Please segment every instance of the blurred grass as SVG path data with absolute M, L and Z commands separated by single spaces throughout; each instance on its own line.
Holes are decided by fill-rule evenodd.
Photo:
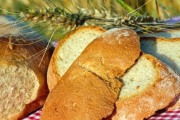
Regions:
M 158 0 L 159 12 L 160 14 L 159 15 L 160 19 L 165 19 L 177 16 L 180 16 L 180 0 Z M 157 12 L 153 11 L 156 10 L 155 0 L 150 1 L 152 2 L 148 2 L 150 3 L 146 5 L 146 10 L 151 16 L 159 18 L 158 17 L 158 16 Z M 145 0 L 147 1 L 149 0 Z
M 155 19 L 157 18 L 162 20 L 172 18 L 170 17 L 180 16 L 180 0 L 157 0 L 159 12 L 157 10 L 156 4 L 156 0 L 88 0 L 88 1 L 92 1 L 92 5 L 93 6 L 89 5 L 86 0 L 51 0 L 53 4 L 49 5 L 44 1 L 49 1 L 47 0 L 9 0 L 3 1 L 5 0 L 0 0 L 0 8 L 2 8 L 6 10 L 14 13 L 18 12 L 23 11 L 26 9 L 47 8 L 54 6 L 52 5 L 54 4 L 60 7 L 63 5 L 66 8 L 71 11 L 76 12 L 77 12 L 77 8 L 76 5 L 80 6 L 81 7 L 92 9 L 92 6 L 95 7 L 95 8 L 101 5 L 106 7 L 108 9 L 116 9 L 119 13 L 121 15 L 127 15 L 127 13 L 131 12 L 135 13 L 132 15 L 148 15 L 154 18 Z M 42 24 L 37 24 L 36 27 L 38 31 L 49 36 L 51 35 L 53 31 L 50 27 L 42 30 L 43 27 L 44 29 L 46 25 Z M 67 31 L 59 30 L 54 34 L 54 38 L 58 38 L 59 39 L 65 35 Z M 4 12 L 0 11 L 1 14 L 5 13 L 6 15 L 6 12 Z M 72 4 L 72 2 L 77 5 Z
M 139 11 L 140 13 L 147 14 L 155 18 L 157 18 L 159 17 L 157 13 L 156 4 L 155 2 L 156 0 L 116 0 L 126 3 L 128 6 L 119 6 L 115 5 L 114 2 L 115 0 L 96 0 L 95 4 L 92 5 L 96 6 L 96 4 L 103 4 L 103 2 L 106 6 L 110 6 L 111 5 L 115 7 L 113 8 L 120 9 L 118 10 L 122 12 L 123 15 L 124 9 L 125 7 L 126 9 L 129 5 L 129 8 L 136 9 L 141 6 L 143 6 Z M 15 12 L 16 11 L 23 10 L 24 5 L 25 5 L 30 8 L 36 6 L 46 5 L 45 0 L 9 0 L 3 1 L 5 0 L 0 0 L 0 6 L 1 8 L 5 8 L 6 10 Z M 176 16 L 180 16 L 180 0 L 157 0 L 158 1 L 158 5 L 160 10 L 160 15 L 161 19 L 167 19 Z M 71 0 L 51 0 L 53 3 L 58 4 L 61 2 L 67 6 L 71 9 L 75 6 L 72 4 Z M 88 6 L 86 0 L 72 0 L 79 5 L 84 7 Z M 90 0 L 92 1 L 94 0 Z M 123 5 L 122 3 L 121 5 Z M 148 4 L 145 4 L 146 3 Z

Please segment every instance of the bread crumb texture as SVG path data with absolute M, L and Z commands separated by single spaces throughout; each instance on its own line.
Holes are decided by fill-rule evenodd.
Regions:
M 50 50 L 47 50 L 47 51 L 44 57 L 43 61 L 40 66 L 38 66 L 41 60 L 42 56 L 42 51 L 46 46 L 47 45 L 41 42 L 31 44 L 33 43 L 30 41 L 24 40 L 20 37 L 19 39 L 14 37 L 12 37 L 13 48 L 9 48 L 9 37 L 5 38 L 0 38 L 0 119 L 3 120 L 14 120 L 21 119 L 26 116 L 30 113 L 36 110 L 42 106 L 48 94 L 48 89 L 46 83 L 46 73 L 51 54 Z
M 179 76 L 180 74 L 180 38 L 145 38 L 143 39 L 142 37 L 141 44 L 141 49 L 145 52 L 151 54 L 155 56 L 162 61 L 172 68 Z
M 82 26 L 84 27 L 80 27 L 69 34 L 63 39 L 58 43 L 58 45 L 55 50 L 51 59 L 50 65 L 49 65 L 47 78 L 48 80 L 48 86 L 51 91 L 57 83 L 71 65 L 77 58 L 82 52 L 89 43 L 93 41 L 96 37 L 100 36 L 105 30 L 104 31 L 101 27 L 93 26 Z M 58 78 L 60 79 L 57 79 Z
M 31 103 L 37 96 L 38 90 L 40 85 L 39 84 L 38 79 L 36 75 L 33 70 L 29 69 L 26 63 L 20 63 L 15 65 L 1 64 L 0 65 L 0 119 L 5 120 L 9 119 L 14 116 L 18 115 L 20 111 L 22 112 L 26 105 L 27 104 Z
M 180 78 L 171 70 L 164 64 L 152 56 L 147 54 L 143 54 L 134 66 L 131 68 L 129 70 L 122 78 L 124 85 L 121 92 L 120 93 L 119 99 L 116 103 L 117 108 L 112 119 L 115 120 L 131 120 L 129 119 L 138 120 L 142 120 L 149 117 L 154 114 L 157 110 L 160 110 L 168 106 L 175 98 L 177 96 L 180 94 Z

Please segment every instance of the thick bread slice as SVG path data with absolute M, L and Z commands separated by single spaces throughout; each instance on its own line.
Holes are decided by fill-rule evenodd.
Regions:
M 45 55 L 43 61 L 39 67 L 39 64 L 43 55 L 43 50 L 46 46 L 44 43 L 40 42 L 33 43 L 33 41 L 30 41 L 24 40 L 20 37 L 21 38 L 16 38 L 10 37 L 10 39 L 8 38 L 0 38 L 0 119 L 3 120 L 14 120 L 21 119 L 26 116 L 31 112 L 36 110 L 42 106 L 48 94 L 48 90 L 47 86 L 46 77 L 47 68 L 49 63 L 52 52 L 49 51 L 51 50 L 47 50 Z
M 100 36 L 105 30 L 104 31 L 101 27 L 93 26 L 89 26 L 87 27 L 80 27 L 69 34 L 63 39 L 61 40 L 60 41 L 54 52 L 49 65 L 48 70 L 47 78 L 49 90 L 52 90 L 57 83 L 57 82 L 64 74 L 70 66 L 81 53 L 89 43 L 93 41 L 96 37 Z
M 165 63 L 173 69 L 180 75 L 180 38 L 142 38 L 141 41 L 141 49 L 145 52 L 151 54 L 155 56 L 159 59 Z
M 180 38 L 180 34 L 178 33 L 180 33 L 180 29 L 176 28 L 178 29 L 175 28 L 173 29 L 168 29 L 164 31 L 161 32 L 149 33 L 146 34 L 144 33 L 139 36 L 144 37 L 149 37 L 162 38 Z
M 180 75 L 180 38 L 142 38 L 141 41 L 141 49 L 145 52 L 151 54 L 155 56 L 159 59 L 165 63 L 170 67 L 179 75 Z M 180 100 L 176 103 L 170 105 L 172 106 L 167 109 L 173 109 L 180 108 Z
M 50 93 L 43 108 L 41 119 L 44 120 L 99 120 L 105 118 L 111 114 L 114 108 L 114 102 L 118 99 L 119 93 L 121 86 L 119 79 L 129 67 L 133 65 L 135 61 L 139 56 L 140 52 L 140 47 L 139 38 L 135 32 L 129 29 L 113 29 L 106 32 L 100 37 L 96 39 L 88 45 L 82 53 L 71 66 L 63 76 L 56 86 Z M 126 57 L 129 56 L 129 58 Z
M 116 103 L 116 110 L 112 119 L 115 120 L 142 120 L 149 117 L 154 114 L 157 110 L 160 110 L 168 106 L 180 93 L 180 77 L 176 74 L 164 64 L 154 57 L 150 55 L 147 54 L 143 54 L 138 60 L 136 64 L 131 68 L 129 70 L 122 78 L 122 83 L 124 83 L 122 89 L 120 93 L 119 99 Z

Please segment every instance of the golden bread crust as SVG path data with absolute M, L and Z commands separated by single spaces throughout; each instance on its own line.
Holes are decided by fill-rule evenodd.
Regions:
M 54 119 L 63 120 L 80 120 L 84 119 L 89 120 L 97 120 L 105 118 L 109 116 L 112 112 L 114 108 L 114 102 L 118 99 L 119 91 L 121 87 L 121 83 L 118 78 L 125 72 L 127 68 L 131 67 L 135 62 L 135 60 L 139 57 L 140 51 L 140 47 L 139 38 L 135 32 L 129 29 L 115 29 L 105 33 L 100 37 L 99 37 L 89 44 L 86 48 L 82 53 L 71 66 L 55 87 L 50 93 L 43 108 L 41 120 L 50 120 Z M 124 56 L 131 56 L 131 59 L 128 59 Z M 128 33 L 124 35 L 121 33 Z M 127 62 L 123 62 L 126 60 Z M 97 66 L 97 70 L 95 66 Z
M 170 71 L 166 65 L 161 62 L 154 57 L 150 55 L 146 54 L 144 54 L 147 59 L 151 61 L 154 65 L 155 68 L 157 69 L 158 75 L 154 84 L 150 86 L 143 92 L 142 93 L 132 97 L 128 99 L 122 100 L 118 100 L 116 103 L 116 110 L 112 119 L 115 120 L 131 120 L 129 119 L 138 120 L 142 120 L 149 117 L 155 113 L 155 111 L 163 109 L 171 103 L 178 94 L 179 96 L 180 91 L 180 87 L 179 89 L 180 83 L 180 79 L 176 77 L 175 73 L 172 73 L 172 71 Z
M 110 91 L 108 87 L 106 87 L 101 79 L 97 76 L 92 73 L 85 70 L 79 66 L 74 66 L 72 67 L 76 70 L 67 72 L 62 78 L 62 81 L 57 84 L 57 87 L 51 91 L 50 95 L 48 97 L 46 104 L 44 105 L 42 114 L 41 119 L 44 120 L 53 120 L 51 119 L 57 120 L 55 119 L 62 120 L 72 120 L 70 119 L 79 120 L 83 119 L 86 120 L 93 120 L 97 119 L 97 120 L 107 116 L 109 113 L 110 115 L 114 108 L 114 102 L 117 98 L 118 94 L 117 93 L 115 94 Z M 115 87 L 119 88 L 120 84 L 117 80 L 117 86 Z
M 77 33 L 82 32 L 85 30 L 92 30 L 96 31 L 100 33 L 103 33 L 105 30 L 100 27 L 94 26 L 82 26 L 80 27 L 79 27 L 73 31 L 71 32 L 67 35 L 61 40 L 58 42 L 57 46 L 56 46 L 51 59 L 50 62 L 48 69 L 47 78 L 48 87 L 50 91 L 51 91 L 60 79 L 63 76 L 58 72 L 58 68 L 59 66 L 57 65 L 57 61 L 59 58 L 58 59 L 59 54 L 59 50 L 60 51 L 62 46 L 69 40 L 70 40 L 71 36 L 72 36 Z
M 150 53 L 158 58 L 164 62 L 170 67 L 175 70 L 178 75 L 180 75 L 179 71 L 179 67 L 178 66 L 180 63 L 175 61 L 173 57 L 172 58 L 171 54 L 175 54 L 175 56 L 178 56 L 179 50 L 177 49 L 176 51 L 172 51 L 170 46 L 169 49 L 169 57 L 165 51 L 164 53 L 162 49 L 159 54 L 159 52 L 157 52 L 158 46 L 157 47 L 158 42 L 159 44 L 163 43 L 167 45 L 168 45 L 169 42 L 172 46 L 173 48 L 173 44 L 175 47 L 179 42 L 180 44 L 180 38 L 165 38 L 161 37 L 163 38 L 158 37 L 160 38 L 150 37 L 143 37 L 141 38 L 142 44 L 149 41 L 152 41 L 152 46 L 150 45 L 151 48 L 155 48 L 153 50 L 154 50 L 152 54 L 152 50 L 147 49 L 149 48 L 144 47 L 146 52 L 150 52 Z M 173 103 L 167 107 L 167 110 L 179 109 L 180 107 L 180 94 L 179 97 L 175 98 L 177 99 L 173 101 L 175 102 Z M 179 59 L 178 57 L 175 59 Z M 173 32 L 172 30 L 171 32 Z M 162 56 L 162 60 L 161 58 Z M 178 53 L 175 53 L 176 52 Z

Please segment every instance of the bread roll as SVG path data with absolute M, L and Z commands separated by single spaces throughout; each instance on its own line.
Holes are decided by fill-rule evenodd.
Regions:
M 139 57 L 140 51 L 140 47 L 139 38 L 135 32 L 129 29 L 113 29 L 106 32 L 100 37 L 97 38 L 87 46 L 80 56 L 74 62 L 67 71 L 55 87 L 50 93 L 44 105 L 42 113 L 41 120 L 84 120 L 99 120 L 107 117 L 111 114 L 114 109 L 114 104 L 118 97 L 121 86 L 119 79 L 125 72 L 128 68 L 134 64 L 135 60 Z
M 43 105 L 46 98 L 48 94 L 48 90 L 47 86 L 46 75 L 47 69 L 52 52 L 52 50 L 47 50 L 44 56 L 41 65 L 40 62 L 41 61 L 46 45 L 46 44 L 42 42 L 37 42 L 24 40 L 22 37 L 8 37 L 10 38 L 1 37 L 0 40 L 0 119 L 3 120 L 14 120 L 21 119 L 29 114 L 29 113 L 38 109 Z

